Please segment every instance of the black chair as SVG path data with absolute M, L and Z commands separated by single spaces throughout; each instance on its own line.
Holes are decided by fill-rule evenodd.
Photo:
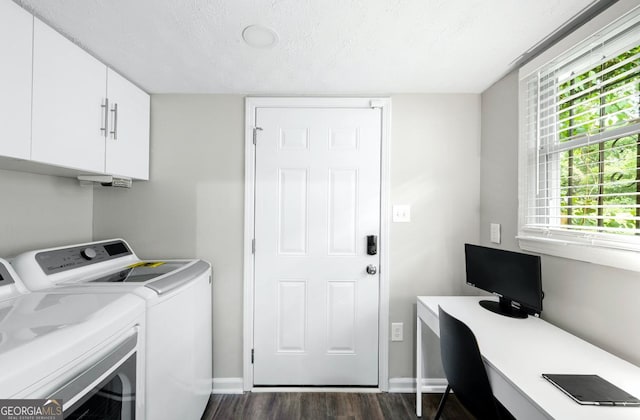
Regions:
M 439 307 L 440 348 L 443 366 L 448 383 L 446 390 L 440 402 L 436 415 L 434 419 L 439 419 L 450 391 L 453 390 L 457 398 L 466 409 L 479 420 L 491 420 L 502 419 L 500 407 L 494 397 L 476 339 L 473 333 L 466 324 L 453 317 Z

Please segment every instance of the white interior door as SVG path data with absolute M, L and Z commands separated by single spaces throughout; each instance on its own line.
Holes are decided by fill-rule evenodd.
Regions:
M 367 255 L 367 235 L 380 235 L 380 179 L 381 109 L 295 108 L 257 108 L 256 123 L 262 130 L 258 132 L 256 150 L 255 231 L 254 385 L 361 385 L 376 386 L 378 382 L 378 337 L 379 275 L 366 272 L 367 265 L 379 266 L 379 255 Z

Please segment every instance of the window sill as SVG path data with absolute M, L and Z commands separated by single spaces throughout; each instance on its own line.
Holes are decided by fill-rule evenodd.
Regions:
M 574 242 L 562 239 L 553 239 L 534 236 L 520 235 L 515 238 L 518 239 L 520 248 L 527 251 L 586 262 L 622 269 L 633 271 L 640 272 L 640 252 L 636 251 L 619 249 Z

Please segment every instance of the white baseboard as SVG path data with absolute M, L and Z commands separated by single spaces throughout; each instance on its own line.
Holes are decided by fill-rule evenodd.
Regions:
M 389 378 L 389 393 L 416 393 L 416 379 L 408 377 L 404 378 Z M 429 378 L 422 380 L 422 392 L 427 393 L 444 393 L 447 385 L 447 381 L 446 378 Z
M 335 393 L 381 393 L 380 388 L 367 388 L 355 387 L 351 388 L 347 387 L 333 387 L 327 386 L 329 387 L 256 387 L 252 388 L 251 393 L 283 392 L 312 393 L 314 392 Z
M 239 377 L 237 378 L 213 378 L 212 394 L 243 394 L 243 378 Z M 299 388 L 295 387 L 289 388 L 282 388 L 254 388 L 251 392 L 301 392 L 305 391 L 322 392 L 381 392 L 376 388 L 355 388 L 351 389 L 341 388 L 328 388 L 324 389 L 312 388 Z M 408 377 L 404 378 L 390 378 L 388 393 L 416 393 L 416 379 Z M 429 393 L 442 393 L 446 390 L 447 382 L 445 378 L 429 378 L 422 380 L 422 392 Z
M 212 394 L 243 394 L 243 378 L 239 377 L 237 378 L 213 378 L 212 383 Z

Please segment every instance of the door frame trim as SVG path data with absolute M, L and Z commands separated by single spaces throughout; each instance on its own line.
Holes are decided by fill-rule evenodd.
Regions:
M 389 249 L 390 217 L 391 213 L 390 204 L 391 98 L 384 97 L 245 97 L 245 183 L 243 259 L 244 271 L 243 326 L 243 389 L 250 392 L 253 388 L 253 371 L 251 359 L 251 351 L 253 347 L 254 313 L 254 261 L 252 249 L 252 241 L 254 237 L 255 209 L 255 150 L 253 143 L 253 132 L 257 108 L 380 108 L 382 117 L 381 148 L 380 222 L 379 255 L 380 256 L 379 287 L 378 351 L 379 373 L 378 386 L 381 391 L 387 391 L 389 384 L 388 376 L 389 358 L 389 290 L 390 256 Z

